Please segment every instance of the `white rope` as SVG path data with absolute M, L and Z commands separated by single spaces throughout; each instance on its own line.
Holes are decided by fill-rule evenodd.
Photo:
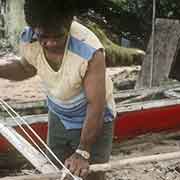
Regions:
M 82 179 L 78 177 L 73 175 L 70 171 L 70 170 L 65 167 L 65 166 L 58 158 L 53 152 L 47 145 L 39 136 L 29 125 L 15 110 L 11 108 L 12 107 L 7 104 L 9 103 L 7 103 L 3 100 L 0 98 L 1 105 L 2 104 L 3 104 L 7 107 L 15 114 L 18 119 L 19 117 L 19 121 L 20 119 L 28 128 L 35 136 L 49 152 L 55 159 L 63 168 L 63 172 L 64 174 L 68 174 L 75 180 L 82 180 Z
M 0 102 L 1 106 L 5 109 L 3 110 L 7 110 L 6 111 L 17 124 L 21 129 L 27 136 L 31 141 L 38 149 L 50 163 L 59 173 L 59 170 L 55 165 L 43 151 L 40 147 L 33 139 L 23 127 L 16 119 L 11 113 L 2 103 L 3 102 Z
M 156 0 L 153 0 L 153 8 L 152 23 L 152 42 L 151 57 L 150 72 L 150 85 L 149 83 L 150 89 L 153 85 L 153 71 L 154 67 L 153 69 L 154 63 L 154 53 L 155 39 L 155 28 L 156 14 Z

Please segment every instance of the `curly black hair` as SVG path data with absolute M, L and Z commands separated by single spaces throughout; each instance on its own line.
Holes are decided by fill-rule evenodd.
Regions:
M 44 28 L 57 26 L 58 23 L 61 23 L 67 20 L 67 18 L 72 19 L 74 15 L 78 15 L 87 11 L 90 9 L 94 9 L 103 8 L 102 3 L 103 5 L 104 0 L 25 0 L 24 8 L 25 16 L 26 21 L 29 26 L 34 27 L 42 27 Z

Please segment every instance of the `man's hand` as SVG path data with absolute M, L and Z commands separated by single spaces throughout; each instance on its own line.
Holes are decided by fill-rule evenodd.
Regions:
M 6 63 L 4 64 L 0 64 L 0 78 L 8 79 L 14 81 L 21 81 L 32 77 L 36 75 L 37 71 L 34 67 L 27 62 L 23 57 L 21 60 L 15 59 L 10 60 Z
M 84 178 L 87 177 L 87 176 L 89 172 L 89 164 L 88 160 L 85 159 L 80 155 L 76 153 L 75 152 L 72 156 L 65 161 L 65 165 L 71 172 L 73 174 L 76 176 Z

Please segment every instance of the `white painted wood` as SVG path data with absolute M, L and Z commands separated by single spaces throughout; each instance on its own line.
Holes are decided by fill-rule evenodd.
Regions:
M 158 87 L 146 88 L 139 89 L 135 89 L 125 90 L 114 93 L 114 95 L 115 99 L 120 98 L 126 98 L 138 96 L 145 94 L 150 94 L 154 93 L 163 92 L 169 90 L 180 88 L 180 83 L 174 83 L 176 84 L 171 84 Z
M 38 151 L 26 140 L 20 135 L 12 128 L 10 127 L 6 127 L 4 124 L 0 123 L 0 132 L 15 148 L 31 163 L 36 169 L 42 173 L 50 173 L 57 172 L 57 169 L 48 162 L 42 154 Z
M 176 88 L 170 89 L 166 91 L 165 92 L 164 94 L 168 97 L 172 98 L 172 97 L 176 98 L 180 98 L 180 87 L 178 88 Z
M 160 100 L 146 101 L 134 103 L 124 104 L 120 104 L 122 103 L 117 104 L 116 109 L 118 113 L 122 113 L 127 112 L 143 110 L 147 109 L 160 108 L 172 106 L 176 105 L 180 105 L 180 99 L 176 99 L 168 100 L 170 99 L 166 99 L 164 100 Z

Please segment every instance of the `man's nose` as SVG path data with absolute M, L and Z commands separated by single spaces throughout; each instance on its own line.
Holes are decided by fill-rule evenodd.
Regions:
M 55 40 L 51 39 L 46 39 L 43 43 L 44 46 L 49 47 L 53 47 L 57 45 L 57 42 Z

